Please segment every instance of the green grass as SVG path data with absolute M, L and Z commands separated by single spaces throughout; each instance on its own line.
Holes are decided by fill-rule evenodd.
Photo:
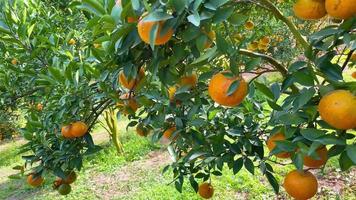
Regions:
M 25 178 L 18 180 L 12 180 L 0 176 L 0 199 L 5 199 L 9 197 L 13 199 L 33 199 L 44 200 L 63 199 L 76 200 L 99 199 L 149 200 L 182 199 L 196 200 L 201 199 L 194 191 L 186 180 L 183 187 L 183 193 L 180 193 L 175 190 L 174 184 L 168 185 L 172 179 L 172 174 L 169 170 L 166 174 L 162 175 L 161 171 L 165 165 L 164 163 L 146 162 L 154 157 L 146 155 L 151 152 L 160 148 L 160 146 L 153 144 L 147 139 L 137 136 L 132 130 L 122 135 L 125 152 L 124 156 L 118 155 L 114 147 L 108 143 L 102 143 L 104 149 L 99 153 L 85 159 L 83 170 L 78 175 L 78 180 L 72 185 L 73 190 L 68 196 L 64 197 L 58 195 L 57 191 L 53 190 L 51 184 L 55 178 L 50 175 L 46 176 L 46 182 L 42 187 L 34 189 L 28 186 L 25 182 Z M 211 178 L 215 189 L 215 194 L 213 199 L 219 200 L 242 199 L 274 199 L 275 195 L 271 187 L 263 176 L 262 176 L 256 168 L 256 177 L 243 169 L 236 176 L 225 166 L 222 176 Z M 15 156 L 17 151 L 18 146 L 15 142 L 1 152 L 0 170 L 4 169 L 8 164 L 12 165 L 17 163 L 21 163 L 20 156 Z M 331 158 L 324 170 L 324 173 L 318 171 L 318 177 L 327 176 L 331 173 L 340 174 L 343 178 L 350 175 L 346 173 L 334 172 L 338 165 L 337 158 Z M 273 164 L 279 183 L 282 183 L 284 175 L 294 168 L 292 165 L 286 166 L 282 166 Z M 318 197 L 318 199 L 336 199 L 336 195 L 329 186 Z M 342 195 L 342 199 L 352 199 L 355 188 L 349 187 L 345 187 Z M 282 193 L 280 197 L 285 198 L 286 196 L 281 187 Z
M 21 157 L 22 156 L 18 155 L 19 150 L 18 147 L 19 147 L 18 143 L 14 142 L 11 142 L 6 144 L 6 147 L 2 147 L 0 150 L 0 168 L 3 167 L 11 165 L 14 163 L 17 163 L 21 161 Z

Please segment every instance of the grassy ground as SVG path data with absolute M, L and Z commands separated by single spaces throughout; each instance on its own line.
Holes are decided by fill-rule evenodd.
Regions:
M 84 169 L 79 173 L 79 178 L 73 185 L 73 190 L 71 194 L 66 197 L 60 197 L 50 186 L 55 177 L 47 177 L 46 183 L 43 187 L 35 189 L 29 187 L 25 182 L 25 178 L 16 180 L 6 178 L 13 172 L 10 167 L 22 162 L 21 157 L 16 153 L 20 142 L 12 142 L 1 146 L 0 151 L 0 199 L 39 199 L 43 200 L 64 199 L 71 199 L 75 200 L 88 199 L 123 199 L 128 200 L 132 199 L 139 200 L 192 199 L 190 200 L 200 199 L 187 182 L 184 186 L 182 195 L 176 191 L 173 185 L 167 185 L 171 180 L 173 174 L 169 173 L 162 175 L 160 170 L 171 161 L 168 155 L 159 145 L 152 144 L 148 139 L 138 137 L 134 132 L 130 130 L 122 136 L 124 142 L 125 156 L 118 156 L 115 150 L 109 143 L 103 133 L 94 135 L 94 140 L 105 147 L 99 154 L 86 159 Z M 275 196 L 271 188 L 264 177 L 259 175 L 254 177 L 245 170 L 234 176 L 228 169 L 224 169 L 223 176 L 213 178 L 212 182 L 215 188 L 215 194 L 214 199 L 220 200 L 241 199 L 286 199 L 284 192 L 278 197 Z M 328 163 L 323 173 L 316 172 L 319 178 L 320 190 L 318 195 L 318 199 L 335 199 L 339 197 L 342 199 L 355 199 L 355 187 L 356 169 L 346 173 L 337 172 L 335 168 L 339 165 L 335 159 L 331 159 Z M 283 167 L 275 165 L 275 171 L 279 174 L 278 178 L 281 182 L 284 175 L 294 167 L 291 166 Z

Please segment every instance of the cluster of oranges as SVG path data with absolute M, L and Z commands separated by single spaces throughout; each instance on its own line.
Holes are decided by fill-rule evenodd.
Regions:
M 175 96 L 177 89 L 179 89 L 181 87 L 187 87 L 190 89 L 192 89 L 196 87 L 197 83 L 197 75 L 194 73 L 192 73 L 192 74 L 181 77 L 179 83 L 168 88 L 168 93 L 169 99 L 172 103 L 176 102 L 179 106 L 180 102 L 177 100 L 176 100 Z
M 64 195 L 66 195 L 70 193 L 71 191 L 71 184 L 75 182 L 77 178 L 76 172 L 72 171 L 65 174 L 66 177 L 64 179 L 59 177 L 57 177 L 55 181 L 53 183 L 53 188 L 57 190 L 58 190 L 59 194 Z M 41 186 L 44 182 L 44 178 L 41 175 L 32 173 L 27 176 L 27 183 L 33 187 L 37 187 Z
M 306 20 L 314 20 L 319 19 L 327 15 L 328 14 L 332 17 L 338 19 L 348 19 L 355 15 L 356 15 L 356 5 L 354 0 L 298 0 L 294 5 L 293 7 L 294 13 L 298 18 Z
M 255 50 L 263 51 L 263 52 L 267 51 L 270 44 L 270 38 L 266 36 L 263 37 L 256 41 L 253 41 L 247 45 L 247 49 L 250 51 L 257 51 Z M 250 20 L 248 20 L 245 24 L 244 26 L 246 30 L 253 30 L 255 26 L 253 22 Z M 241 40 L 240 39 L 239 34 L 237 40 Z
M 120 96 L 120 102 L 116 103 L 121 112 L 125 115 L 132 114 L 130 113 L 135 113 L 138 109 L 140 107 L 133 93 L 132 92 L 140 86 L 144 80 L 145 76 L 145 73 L 144 68 L 140 68 L 139 72 L 138 73 L 135 78 L 132 78 L 126 77 L 123 71 L 120 72 L 118 78 L 120 85 L 129 90 L 129 92 Z
M 179 83 L 175 84 L 175 85 L 168 88 L 168 95 L 169 99 L 172 104 L 176 104 L 177 106 L 181 105 L 181 100 L 180 102 L 177 98 L 176 100 L 176 94 L 177 90 L 181 87 L 187 87 L 187 89 L 193 89 L 197 86 L 198 78 L 197 80 L 197 75 L 194 73 L 193 73 L 189 75 L 186 75 L 180 78 Z M 170 127 L 163 132 L 163 138 L 168 139 L 175 140 L 177 137 L 172 138 L 173 133 L 176 131 L 176 126 L 172 125 Z
M 265 36 L 259 39 L 260 40 L 254 41 L 252 42 L 247 45 L 247 49 L 251 51 L 257 51 L 255 50 L 263 51 L 263 52 L 267 51 L 270 45 L 270 38 L 267 36 Z
M 322 97 L 319 103 L 318 108 L 321 118 L 331 126 L 338 129 L 344 130 L 356 128 L 356 107 L 356 97 L 351 92 L 344 90 L 335 90 Z M 288 194 L 297 199 L 307 199 L 312 197 L 316 194 L 318 186 L 317 180 L 312 173 L 305 171 L 299 171 L 295 170 L 289 173 L 288 173 L 284 181 L 284 187 Z M 306 156 L 303 158 L 304 166 L 312 168 L 319 168 L 326 164 L 328 157 L 328 151 L 326 146 L 321 146 L 316 151 L 318 158 L 316 159 L 310 156 Z M 271 152 L 276 146 L 276 142 L 286 140 L 285 135 L 280 132 L 270 137 L 267 141 L 267 146 Z M 274 155 L 279 158 L 291 158 L 291 153 L 287 152 L 282 152 Z
M 66 195 L 70 193 L 71 191 L 71 184 L 76 181 L 77 177 L 76 173 L 74 171 L 70 171 L 72 172 L 67 173 L 65 179 L 58 177 L 56 179 L 53 183 L 53 188 L 58 190 L 59 194 L 64 195 Z
M 314 196 L 317 192 L 318 187 L 318 183 L 316 177 L 311 173 L 307 171 L 303 171 L 293 170 L 287 174 L 284 180 L 283 186 L 289 195 L 296 199 L 308 199 Z M 320 158 L 316 159 L 309 156 L 306 156 L 303 158 L 305 166 L 313 168 L 319 168 L 326 164 L 328 158 L 327 155 L 327 149 L 324 145 L 317 150 L 318 157 Z M 267 147 L 271 152 L 276 146 L 276 141 L 282 141 L 286 139 L 284 133 L 277 133 L 270 137 L 267 141 Z M 290 158 L 292 153 L 286 152 L 282 152 L 275 155 L 276 157 L 281 158 Z
M 88 127 L 84 122 L 78 121 L 73 123 L 72 123 L 68 125 L 63 126 L 61 129 L 62 136 L 65 138 L 76 138 L 84 136 L 87 132 L 88 131 Z

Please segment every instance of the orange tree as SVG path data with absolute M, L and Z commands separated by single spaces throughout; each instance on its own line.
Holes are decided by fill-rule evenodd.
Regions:
M 2 91 L 2 102 L 9 102 L 9 98 L 19 97 L 18 105 L 27 111 L 28 122 L 22 133 L 29 142 L 24 147 L 34 155 L 24 157 L 27 164 L 34 165 L 30 176 L 35 179 L 50 172 L 64 179 L 75 170 L 81 170 L 83 157 L 101 149 L 93 143 L 90 133 L 100 114 L 109 108 L 116 108 L 130 119 L 128 126 L 135 126 L 139 135 L 145 136 L 150 134 L 153 141 L 158 141 L 163 137 L 170 140 L 168 150 L 175 162 L 163 169 L 173 171 L 173 181 L 177 190 L 181 192 L 184 180 L 188 180 L 194 189 L 204 198 L 210 198 L 214 192 L 210 176 L 221 176 L 224 165 L 237 174 L 243 166 L 254 175 L 256 169 L 260 170 L 278 194 L 279 185 L 270 162 L 277 162 L 274 157 L 290 159 L 297 169 L 287 175 L 283 185 L 291 196 L 298 199 L 306 199 L 316 195 L 317 179 L 307 170 L 311 168 L 321 168 L 331 156 L 339 156 L 339 163 L 342 170 L 346 170 L 356 164 L 355 134 L 351 132 L 356 126 L 356 83 L 344 80 L 342 71 L 346 68 L 354 66 L 353 54 L 355 47 L 356 10 L 351 1 L 346 0 L 335 10 L 336 0 L 308 0 L 288 1 L 278 4 L 269 0 L 243 1 L 215 0 L 189 0 L 145 1 L 83 0 L 61 4 L 51 3 L 49 7 L 38 1 L 7 3 L 2 11 L 0 23 L 2 58 L 1 82 L 6 86 Z M 43 103 L 43 110 L 31 109 L 25 104 L 30 100 Z M 272 82 L 259 77 L 272 72 L 280 74 L 280 78 Z M 70 186 L 56 183 L 62 195 L 70 192 Z M 299 19 L 285 16 L 295 14 Z M 264 148 L 266 141 L 269 152 Z

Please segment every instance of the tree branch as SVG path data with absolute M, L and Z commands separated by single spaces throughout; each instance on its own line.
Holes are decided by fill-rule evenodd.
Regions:
M 279 71 L 284 77 L 287 76 L 288 72 L 286 68 L 280 63 L 277 60 L 270 56 L 263 54 L 255 52 L 250 51 L 245 49 L 240 49 L 237 51 L 242 54 L 251 57 L 259 57 L 265 60 L 275 67 L 275 69 Z M 291 88 L 293 93 L 298 93 L 299 91 L 299 89 L 294 85 L 292 85 Z
M 279 19 L 285 23 L 288 27 L 294 36 L 298 43 L 300 43 L 304 49 L 306 51 L 310 49 L 310 45 L 307 41 L 300 33 L 294 23 L 290 21 L 287 17 L 285 17 L 279 9 L 273 4 L 268 0 L 259 0 L 259 2 L 269 8 L 268 10 L 271 11 L 276 18 Z M 256 5 L 257 5 L 265 9 L 266 9 L 265 7 L 260 5 L 256 3 Z

